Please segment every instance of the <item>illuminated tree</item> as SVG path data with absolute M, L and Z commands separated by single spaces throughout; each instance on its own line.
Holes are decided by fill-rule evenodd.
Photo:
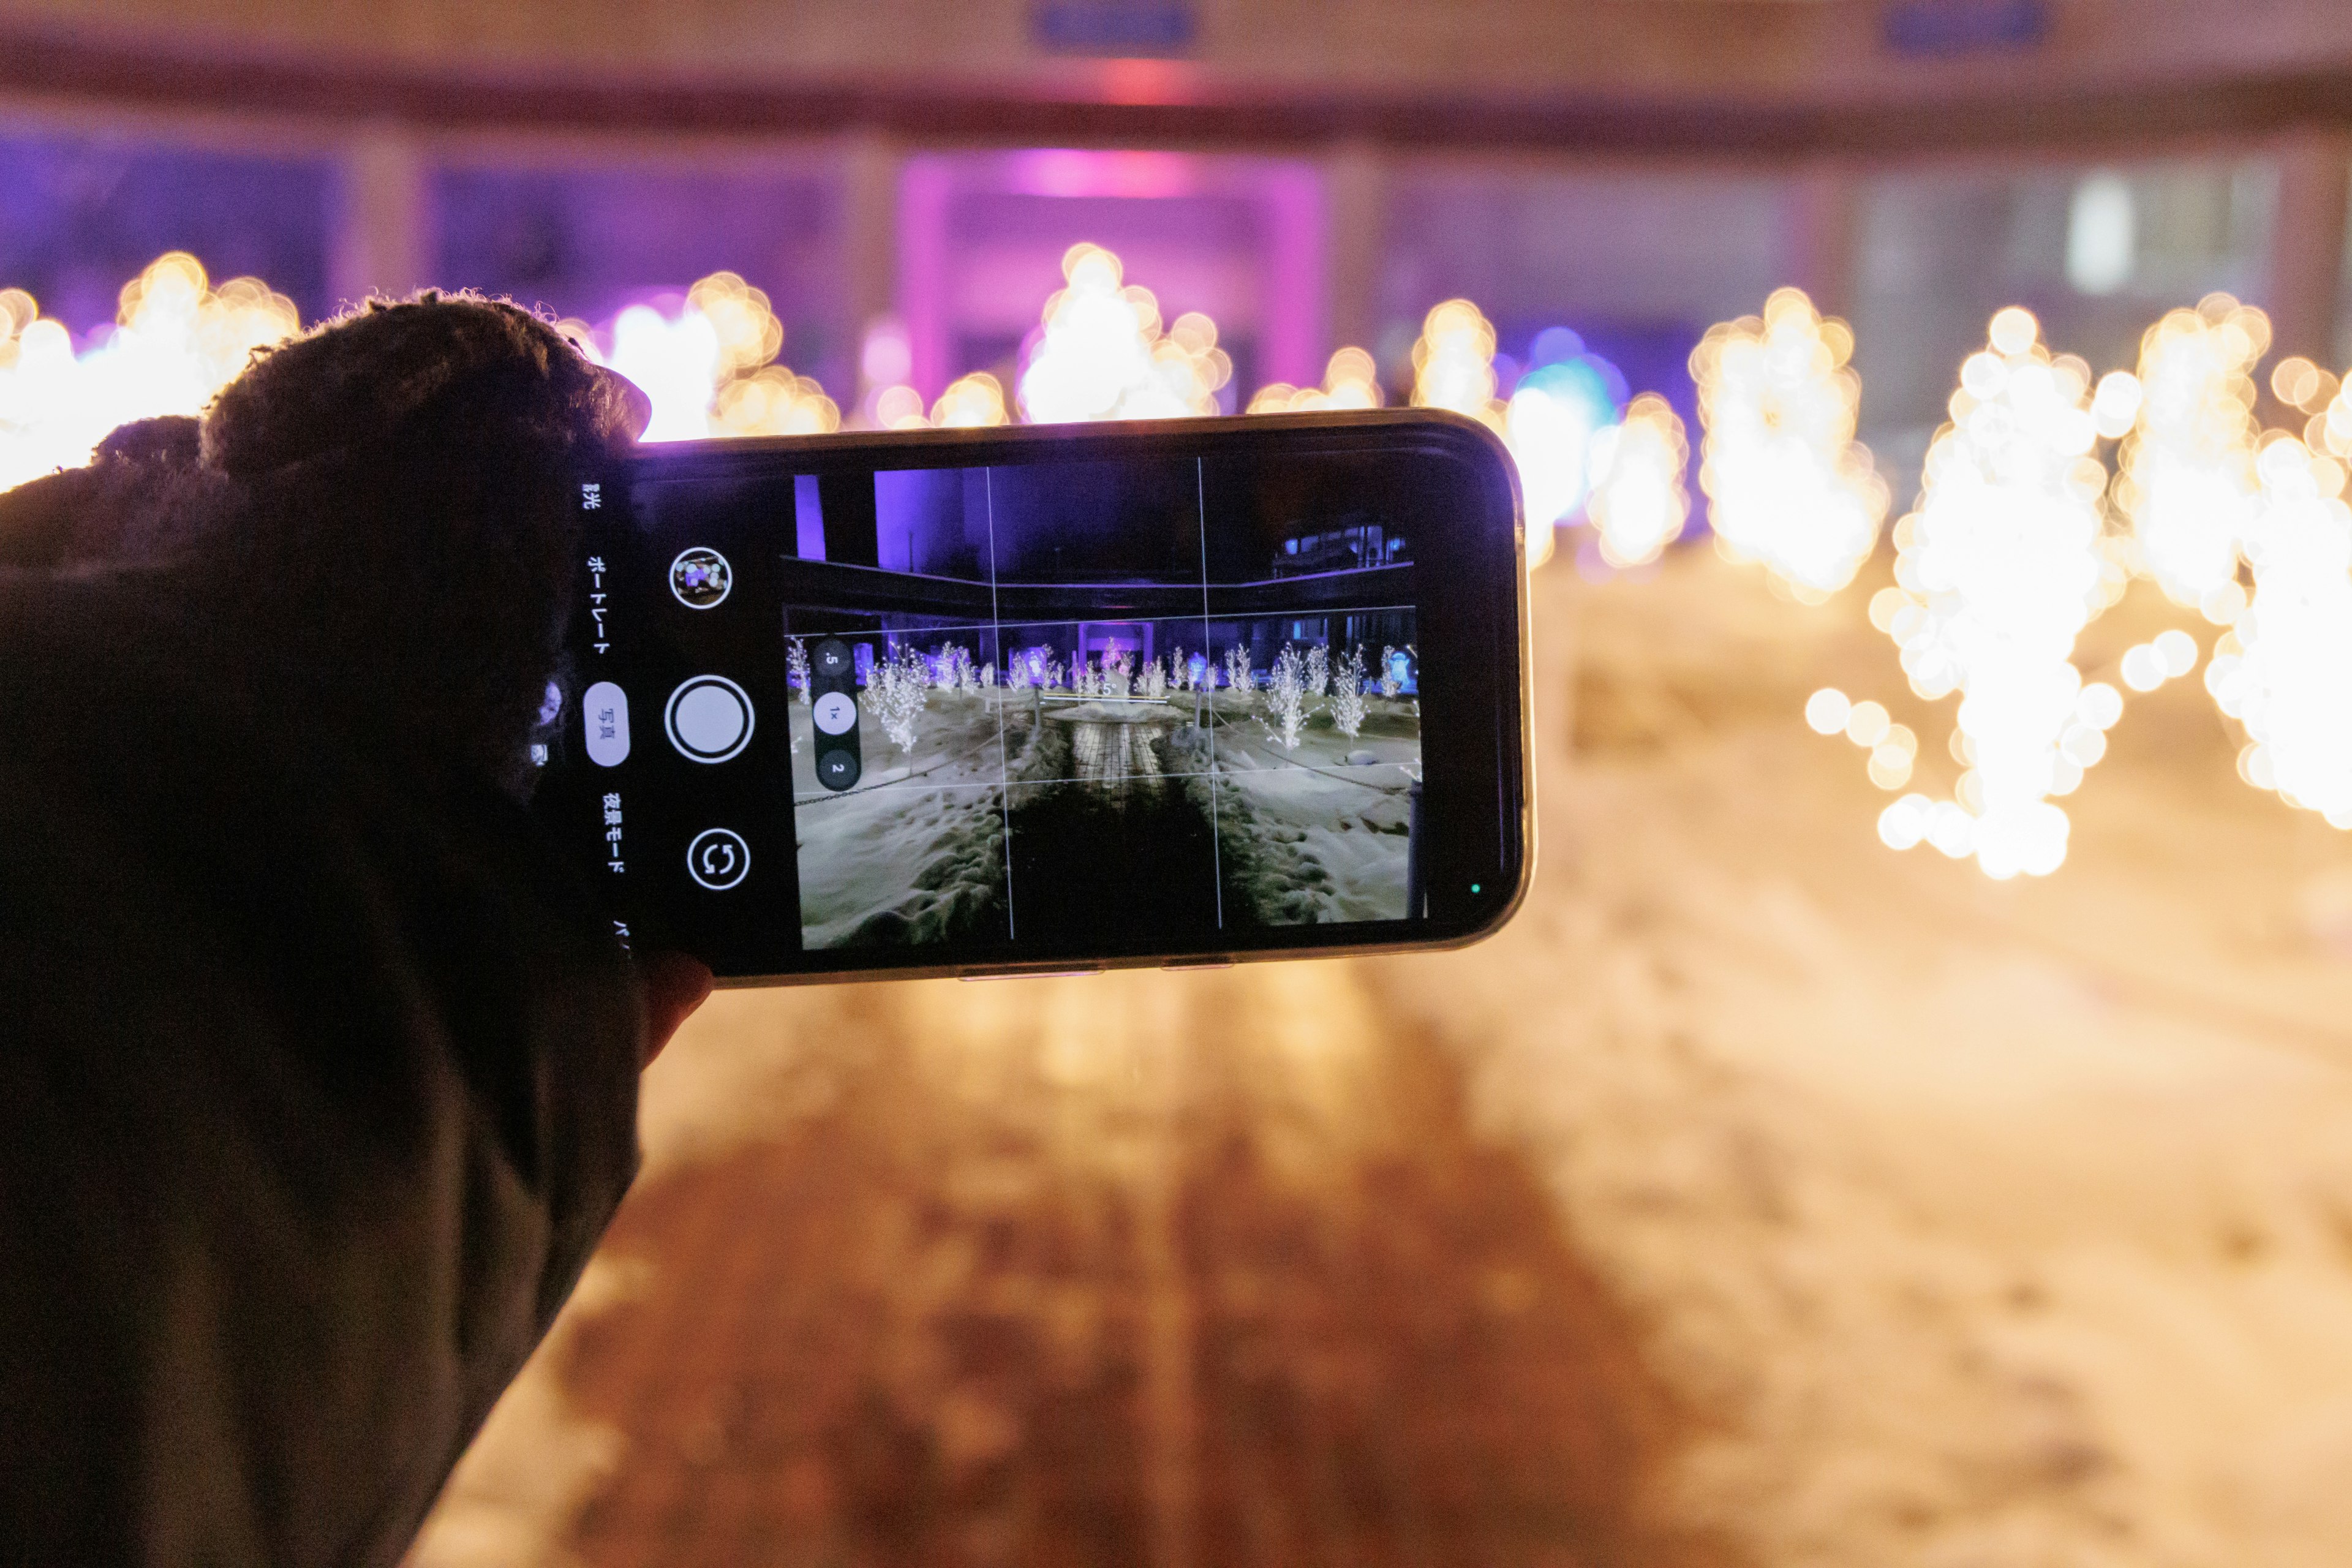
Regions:
M 1270 669 L 1266 702 L 1269 719 L 1264 722 L 1268 736 L 1287 750 L 1297 748 L 1305 709 L 1307 666 L 1294 647 L 1286 643 Z
M 1365 673 L 1361 647 L 1352 647 L 1338 664 L 1334 675 L 1329 710 L 1335 728 L 1345 737 L 1353 739 L 1359 732 L 1366 714 L 1367 706 L 1364 694 Z
M 1244 709 L 1248 708 L 1254 700 L 1255 686 L 1252 669 L 1250 650 L 1246 644 L 1237 644 L 1229 647 L 1225 661 L 1228 686 L 1235 692 Z
M 915 721 L 927 704 L 929 683 L 925 659 L 913 647 L 902 646 L 876 662 L 867 685 L 867 700 L 886 734 L 904 752 L 909 751 L 915 740 Z
M 790 640 L 787 651 L 787 672 L 789 687 L 798 694 L 798 700 L 805 706 L 813 702 L 810 664 L 803 639 L 795 637 Z

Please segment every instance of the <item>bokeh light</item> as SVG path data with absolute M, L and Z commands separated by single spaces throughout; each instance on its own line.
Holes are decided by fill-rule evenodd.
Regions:
M 1993 317 L 1988 347 L 1965 362 L 1949 423 L 1935 437 L 1926 461 L 1921 508 L 1896 524 L 1896 586 L 1874 599 L 1871 617 L 1895 640 L 1915 695 L 1931 700 L 1960 696 L 1951 751 L 1967 764 L 1948 801 L 1909 795 L 1881 814 L 1882 840 L 1901 848 L 1927 841 L 1954 858 L 1973 855 L 1980 869 L 1998 879 L 2053 872 L 2065 857 L 2069 820 L 2050 797 L 2070 794 L 2105 751 L 2104 731 L 2121 709 L 2112 687 L 2085 685 L 2072 658 L 2075 636 L 2105 605 L 2101 503 L 2107 474 L 2096 457 L 2088 370 L 2078 360 L 2051 356 L 2031 313 L 2012 307 Z
M 1591 491 L 1586 508 L 1602 556 L 1612 566 L 1625 567 L 1654 562 L 1685 529 L 1690 504 L 1683 480 L 1689 455 L 1683 422 L 1663 397 L 1646 393 L 1632 399 L 1619 422 L 1597 432 L 1591 440 Z
M 1446 409 L 1477 420 L 1505 439 L 1520 478 L 1529 568 L 1540 566 L 1554 553 L 1557 526 L 1577 521 L 1598 485 L 1599 437 L 1615 424 L 1627 392 L 1622 376 L 1607 361 L 1586 352 L 1581 338 L 1565 327 L 1538 334 L 1528 368 L 1507 402 L 1498 395 L 1496 329 L 1473 301 L 1453 298 L 1429 310 L 1412 353 L 1414 405 Z M 1658 462 L 1666 447 L 1683 443 L 1682 424 L 1660 400 L 1658 407 L 1671 426 L 1654 417 L 1627 445 L 1618 479 L 1616 556 L 1625 563 L 1650 559 L 1681 531 L 1688 508 L 1678 473 L 1669 485 L 1659 479 Z
M 2257 436 L 2254 374 L 2271 338 L 2263 313 L 2220 293 L 2165 316 L 2145 333 L 2137 369 L 2104 375 L 2044 346 L 2033 315 L 2013 306 L 1990 319 L 1986 348 L 1969 356 L 1925 465 L 1919 507 L 1895 525 L 1895 584 L 1871 597 L 1869 620 L 1895 641 L 1914 698 L 1960 699 L 1948 749 L 1961 769 L 1946 799 L 1909 788 L 1921 764 L 1919 737 L 1881 702 L 1823 688 L 1806 702 L 1806 724 L 1860 749 L 1874 784 L 1903 794 L 1879 814 L 1879 837 L 1899 849 L 1927 843 L 1997 878 L 2051 872 L 2063 860 L 2071 826 L 2058 805 L 2104 756 L 2126 700 L 2197 673 L 2198 637 L 2176 626 L 2125 649 L 2108 678 L 2086 682 L 2074 661 L 2074 638 L 2137 572 L 2227 630 L 2204 665 L 2204 685 L 2246 736 L 2237 767 L 2246 781 L 2352 828 L 2352 510 L 2344 499 L 2352 407 L 2343 378 L 2302 355 L 2279 360 L 2266 384 L 2298 429 Z M 1702 481 L 1726 552 L 1762 563 L 1786 594 L 1816 603 L 1851 581 L 1874 542 L 1886 492 L 1853 435 L 1860 399 L 1850 330 L 1783 289 L 1760 314 L 1712 328 L 1690 359 L 1706 431 Z M 1533 563 L 1549 553 L 1555 524 L 1591 523 L 1599 559 L 1619 568 L 1653 562 L 1685 530 L 1687 437 L 1664 397 L 1627 395 L 1622 377 L 1564 328 L 1539 335 L 1528 370 L 1496 363 L 1495 329 L 1474 303 L 1457 298 L 1430 310 L 1412 354 L 1414 404 L 1463 412 L 1503 436 L 1520 471 Z M 293 304 L 254 278 L 213 286 L 196 258 L 162 256 L 121 289 L 117 321 L 79 343 L 23 289 L 0 289 L 0 488 L 87 459 L 97 441 L 124 420 L 201 410 L 261 349 L 299 330 Z M 959 377 L 929 406 L 870 332 L 861 421 L 899 429 L 1211 413 L 1232 370 L 1211 320 L 1188 312 L 1163 328 L 1157 301 L 1100 246 L 1077 245 L 1028 349 L 1016 398 L 985 371 Z M 786 334 L 766 295 L 730 271 L 592 324 L 566 320 L 557 329 L 646 389 L 655 406 L 650 439 L 831 432 L 842 416 L 822 386 L 778 362 Z M 1332 354 L 1319 386 L 1266 385 L 1248 401 L 1252 414 L 1379 407 L 1384 399 L 1374 357 L 1352 345 Z M 2098 456 L 2101 440 L 2122 442 L 2113 485 Z
M 629 306 L 601 331 L 565 322 L 589 356 L 625 375 L 648 395 L 654 414 L 644 438 L 657 441 L 719 436 L 816 435 L 839 428 L 839 409 L 815 381 L 774 362 L 782 346 L 784 332 L 766 294 L 733 272 L 719 271 L 694 283 L 672 315 L 649 302 Z
M 2325 378 L 2314 387 L 2311 402 L 2297 405 L 2309 416 L 2303 435 L 2307 447 L 2342 460 L 2352 457 L 2352 391 L 2335 376 L 2321 373 Z
M 675 316 L 665 315 L 652 304 L 637 304 L 622 310 L 612 324 L 604 362 L 645 391 L 653 405 L 651 421 L 642 436 L 650 442 L 701 437 L 709 434 L 709 419 L 720 377 L 721 353 L 713 323 L 698 311 L 681 309 Z
M 2222 711 L 2240 721 L 2248 738 L 2237 763 L 2242 778 L 2294 805 L 2318 813 L 2337 828 L 2352 828 L 2352 512 L 2343 499 L 2347 469 L 2332 456 L 2313 453 L 2302 440 L 2289 437 L 2270 440 L 2257 461 L 2261 503 L 2244 542 L 2255 585 L 2250 606 L 2219 642 L 2205 681 Z
M 1506 405 L 1496 397 L 1497 383 L 1494 362 L 1496 346 L 1496 330 L 1475 305 L 1467 300 L 1453 299 L 1433 307 L 1425 315 L 1422 333 L 1411 351 L 1414 375 L 1412 401 L 1414 405 L 1447 409 L 1478 420 L 1500 436 L 1506 435 Z
M 1042 326 L 1019 378 L 1017 399 L 1026 419 L 1046 423 L 1170 417 L 1218 413 L 1216 393 L 1231 379 L 1231 359 L 1217 344 L 1217 327 L 1198 311 L 1181 314 L 1164 331 L 1157 300 L 1148 289 L 1124 283 L 1122 264 L 1114 252 L 1082 242 L 1066 251 L 1062 264 L 1066 286 L 1051 296 L 1044 308 Z
M 1798 599 L 1818 604 L 1850 582 L 1872 550 L 1888 505 L 1888 491 L 1855 437 L 1861 383 L 1850 364 L 1853 336 L 1844 322 L 1822 317 L 1801 289 L 1781 289 L 1770 295 L 1762 313 L 1710 328 L 1690 358 L 1705 435 L 1700 480 L 1719 546 L 1735 559 L 1758 561 Z
M 1608 362 L 1585 352 L 1580 339 L 1570 330 L 1556 328 L 1538 336 L 1530 357 L 1536 362 L 1520 378 L 1506 404 L 1505 432 L 1521 476 L 1524 508 L 1533 555 L 1538 551 L 1537 531 L 1576 520 L 1595 481 L 1596 437 L 1617 422 L 1627 394 L 1622 376 Z
M 784 365 L 766 365 L 722 384 L 713 402 L 707 433 L 713 436 L 785 436 L 824 434 L 839 428 L 839 409 L 814 378 L 795 374 Z
M 950 384 L 930 410 L 929 423 L 940 427 L 979 427 L 1001 426 L 1008 423 L 1008 411 L 1003 386 L 994 376 L 983 371 L 964 375 Z
M 64 325 L 40 317 L 34 298 L 18 289 L 0 292 L 0 326 L 8 333 L 0 345 L 0 489 L 88 461 L 98 441 L 121 423 L 145 417 L 201 413 L 217 391 L 244 369 L 255 350 L 293 335 L 299 324 L 293 303 L 256 279 L 238 278 L 213 289 L 200 261 L 183 251 L 161 256 L 121 290 L 117 323 L 93 333 L 79 355 Z
M 1252 415 L 1378 408 L 1384 401 L 1373 356 L 1361 347 L 1342 347 L 1329 357 L 1321 386 L 1297 387 L 1282 381 L 1267 384 L 1251 397 L 1244 412 Z
M 2143 336 L 2137 378 L 2140 394 L 2137 420 L 2124 445 L 2114 490 L 2118 510 L 2131 521 L 2134 567 L 2156 581 L 2173 600 L 2227 625 L 2244 605 L 2236 581 L 2240 551 L 2257 504 L 2253 368 L 2271 341 L 2267 317 L 2225 294 L 2214 294 L 2193 309 L 2169 311 Z
M 887 430 L 921 429 L 929 426 L 921 394 L 910 384 L 898 384 L 879 388 L 872 399 L 870 419 L 874 427 Z

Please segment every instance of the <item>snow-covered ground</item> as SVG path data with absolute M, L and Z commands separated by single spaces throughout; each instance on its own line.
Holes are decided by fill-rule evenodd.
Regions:
M 1758 578 L 1694 550 L 1642 577 L 1593 585 L 1556 565 L 1535 583 L 1541 865 L 1525 912 L 1489 943 L 1427 957 L 968 986 L 945 982 L 722 995 L 646 1076 L 647 1190 L 750 1149 L 801 1147 L 871 1164 L 919 1216 L 961 1203 L 998 1226 L 1018 1194 L 1096 1214 L 1064 1166 L 1024 1152 L 1058 1138 L 1122 1173 L 1146 1214 L 1183 1174 L 1186 1131 L 1218 1106 L 1335 1214 L 1379 1205 L 1435 1140 L 1411 1109 L 1465 1102 L 1487 1169 L 1532 1172 L 1560 1236 L 1637 1324 L 1643 1362 L 1675 1398 L 1678 1436 L 1643 1507 L 1763 1568 L 2335 1568 L 2352 1560 L 2352 839 L 2238 782 L 2231 735 L 2194 679 L 2135 700 L 2078 793 L 2069 860 L 2054 878 L 1997 883 L 1930 850 L 1882 847 L 1862 752 L 1803 727 L 1804 698 L 1823 684 L 1885 701 L 1923 737 L 1921 788 L 1939 778 L 1951 704 L 1917 705 L 1861 606 L 1885 569 L 1817 610 L 1771 598 Z M 609 1260 L 467 1461 L 420 1563 L 562 1562 L 600 1478 L 691 1464 L 652 1435 L 580 1415 L 560 1380 L 562 1335 L 626 1321 L 614 1299 L 673 1266 L 653 1235 Z M 1154 1268 L 1138 1462 L 1168 1521 L 1157 1562 L 1202 1563 L 1183 1531 L 1200 1460 L 1224 1431 L 1196 1411 L 1189 1325 L 1229 1302 L 1284 1300 L 1259 1275 L 1190 1279 L 1180 1249 Z M 1408 1423 L 1376 1360 L 1332 1351 L 1263 1367 Z M 2109 660 L 2170 618 L 2140 591 L 2085 635 L 2085 665 Z M 873 1272 L 930 1302 L 961 1253 L 946 1242 Z M 963 1162 L 900 1152 L 911 1105 L 971 1141 Z M 895 1347 L 866 1376 L 892 1390 L 931 1363 Z M 1507 1272 L 1478 1283 L 1502 1310 L 1528 1298 Z M 1300 1223 L 1293 1253 L 1309 1258 L 1342 1227 Z M 852 1142 L 833 1106 L 864 1103 L 875 1131 Z M 1025 1115 L 1048 1131 L 1019 1142 L 996 1131 Z M 769 1232 L 729 1214 L 739 1250 Z M 1077 1267 L 1035 1294 L 1080 1289 Z M 724 1271 L 688 1283 L 724 1298 Z
M 1244 712 L 1230 692 L 1221 692 L 1215 753 L 1220 846 L 1233 864 L 1227 879 L 1245 892 L 1250 916 L 1265 924 L 1402 918 L 1405 915 L 1410 785 L 1420 769 L 1419 723 L 1412 699 L 1372 697 L 1358 736 L 1346 737 L 1319 711 L 1302 727 L 1297 748 L 1285 748 L 1263 721 L 1264 693 Z
M 930 692 L 908 748 L 896 746 L 871 720 L 861 727 L 866 769 L 856 788 L 837 795 L 816 784 L 809 709 L 791 706 L 803 935 L 810 947 L 927 942 L 978 931 L 1004 909 L 1004 872 L 978 863 L 1003 845 L 1005 755 L 1019 806 L 1036 785 L 1060 782 L 1110 789 L 1174 787 L 1206 816 L 1213 803 L 1229 908 L 1240 920 L 1270 924 L 1402 917 L 1405 908 L 1410 784 L 1419 766 L 1418 716 L 1412 699 L 1371 697 L 1357 736 L 1342 735 L 1318 702 L 1289 749 L 1265 722 L 1266 697 L 1216 694 L 1213 751 L 1200 739 L 1192 697 L 1181 692 L 1157 702 L 1000 689 Z
M 864 772 L 853 790 L 825 791 L 814 779 L 812 710 L 795 700 L 792 705 L 793 792 L 803 939 L 807 947 L 919 943 L 978 934 L 1001 936 L 1004 917 L 1003 851 L 1003 752 L 998 711 L 983 693 L 933 691 L 917 723 L 914 746 L 898 748 L 871 719 L 859 727 Z
M 1650 1329 L 1653 1364 L 1679 1390 L 1701 1433 L 1669 1489 L 1680 1518 L 1717 1527 L 1760 1563 L 1864 1568 L 2121 1564 L 2319 1568 L 2352 1555 L 2352 838 L 2240 783 L 2231 735 L 2194 679 L 2133 700 L 2103 761 L 2065 805 L 2075 824 L 2068 863 L 2053 878 L 1997 883 L 1925 847 L 1899 855 L 1879 845 L 1860 751 L 1809 733 L 1797 717 L 1817 686 L 1879 698 L 1918 730 L 1936 774 L 1953 705 L 1916 703 L 1861 605 L 1885 569 L 1819 610 L 1771 599 L 1754 576 L 1690 551 L 1646 580 L 1591 585 L 1555 570 L 1537 582 L 1542 871 L 1525 914 L 1496 941 L 1459 954 L 1390 962 L 1367 978 L 1399 1017 L 1454 1043 L 1488 1128 L 1547 1166 L 1563 1222 Z M 2084 635 L 2082 662 L 2094 669 L 2176 618 L 2143 588 Z

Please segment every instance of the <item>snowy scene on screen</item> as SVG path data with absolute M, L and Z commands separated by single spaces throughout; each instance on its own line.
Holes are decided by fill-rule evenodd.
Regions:
M 858 489 L 804 494 L 784 614 L 803 945 L 811 949 L 965 942 L 1096 942 L 1107 931 L 1153 942 L 1266 926 L 1404 919 L 1419 908 L 1420 689 L 1408 540 L 1369 510 L 1289 504 L 1212 463 L 1175 460 L 883 472 Z

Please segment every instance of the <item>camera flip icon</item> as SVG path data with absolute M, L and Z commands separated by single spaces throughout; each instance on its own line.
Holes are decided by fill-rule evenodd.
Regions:
M 688 846 L 687 856 L 688 873 L 695 882 L 710 891 L 724 891 L 740 884 L 748 874 L 751 856 L 748 845 L 740 835 L 726 827 L 711 827 L 697 835 Z

